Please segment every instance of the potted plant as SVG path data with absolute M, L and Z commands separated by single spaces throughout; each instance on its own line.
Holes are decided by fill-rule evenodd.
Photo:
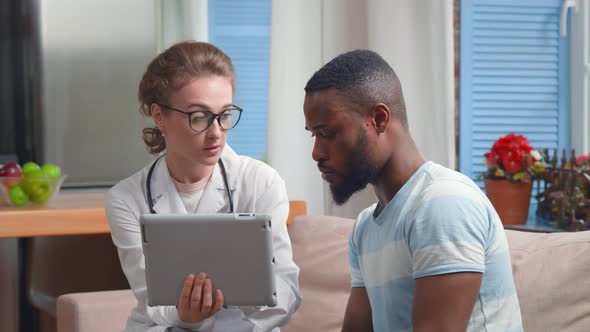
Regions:
M 544 164 L 541 160 L 541 156 L 539 152 L 533 149 L 528 140 L 524 136 L 511 133 L 496 140 L 489 152 L 485 154 L 487 170 L 484 176 L 484 181 L 487 195 L 500 217 L 503 224 L 525 224 L 527 219 L 534 175 L 544 172 Z
M 590 170 L 590 152 L 589 154 L 580 156 L 577 159 L 576 157 L 575 166 L 578 168 L 582 170 Z

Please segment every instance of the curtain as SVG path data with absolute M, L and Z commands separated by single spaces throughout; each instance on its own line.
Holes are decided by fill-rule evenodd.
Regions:
M 570 16 L 571 20 L 570 31 L 570 76 L 571 122 L 572 148 L 576 149 L 576 154 L 579 156 L 590 152 L 590 107 L 589 103 L 590 89 L 590 5 L 588 1 L 577 1 L 578 9 L 570 9 Z
M 370 187 L 354 195 L 346 205 L 338 206 L 333 204 L 326 184 L 322 182 L 316 165 L 311 158 L 313 141 L 304 129 L 303 102 L 305 84 L 314 72 L 338 54 L 354 49 L 367 48 L 376 51 L 384 57 L 400 77 L 406 101 L 411 133 L 425 158 L 455 169 L 455 127 L 453 27 L 453 0 L 374 0 L 320 0 L 282 1 L 276 0 L 272 3 L 271 54 L 269 104 L 269 143 L 268 162 L 285 178 L 290 199 L 301 199 L 307 201 L 310 214 L 323 214 L 352 217 L 376 200 Z
M 208 0 L 158 0 L 156 5 L 157 11 L 157 32 L 158 53 L 178 42 L 186 40 L 208 41 Z

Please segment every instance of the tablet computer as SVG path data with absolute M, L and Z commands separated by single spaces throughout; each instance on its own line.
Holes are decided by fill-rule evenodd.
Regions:
M 276 289 L 273 271 L 274 261 L 272 241 L 272 227 L 270 215 L 260 214 L 241 214 L 190 214 L 184 215 L 148 214 L 140 216 L 140 222 L 146 274 L 148 305 L 177 305 L 185 277 L 191 273 L 205 272 L 213 283 L 213 287 L 221 289 L 224 295 L 225 306 L 276 306 Z

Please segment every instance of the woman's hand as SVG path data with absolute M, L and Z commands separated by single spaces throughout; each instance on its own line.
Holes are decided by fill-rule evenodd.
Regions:
M 177 307 L 179 319 L 186 323 L 195 323 L 200 322 L 212 316 L 220 310 L 224 303 L 224 297 L 222 291 L 217 288 L 214 292 L 212 282 L 205 273 L 198 273 L 196 276 L 192 274 L 188 275 L 185 279 L 183 288 L 181 292 Z

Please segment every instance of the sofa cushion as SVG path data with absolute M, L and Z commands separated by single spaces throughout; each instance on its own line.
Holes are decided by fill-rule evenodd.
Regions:
M 590 231 L 575 233 L 532 233 L 506 230 L 509 243 L 512 261 L 513 273 L 522 314 L 525 331 L 590 331 Z
M 301 306 L 286 326 L 281 328 L 281 332 L 333 332 L 340 331 L 349 294 L 351 283 L 348 265 L 348 253 L 347 249 L 348 239 L 354 220 L 334 217 L 319 217 L 308 216 L 295 218 L 289 229 L 293 250 L 294 260 L 300 268 L 299 283 L 303 298 Z
M 57 300 L 57 329 L 61 332 L 77 332 L 122 331 L 125 327 L 130 311 L 138 304 L 131 290 L 117 290 L 115 291 L 107 291 L 67 294 L 60 296 Z

